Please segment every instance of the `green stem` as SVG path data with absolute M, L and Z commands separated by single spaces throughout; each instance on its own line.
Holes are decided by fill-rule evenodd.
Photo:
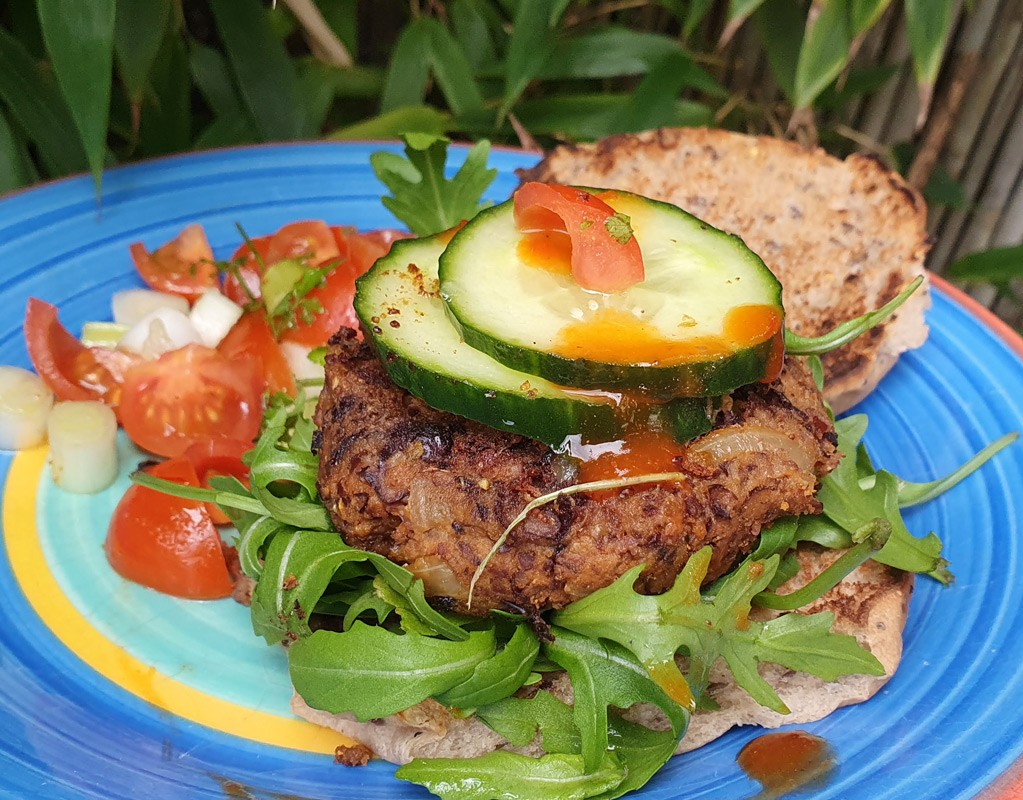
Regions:
M 133 482 L 141 486 L 179 498 L 203 502 L 213 502 L 220 506 L 255 513 L 261 515 L 269 515 L 267 509 L 256 499 L 233 493 L 198 487 L 187 486 L 171 481 L 153 476 L 141 471 L 136 471 L 129 476 Z
M 884 321 L 908 299 L 924 281 L 924 276 L 918 276 L 905 290 L 880 308 L 843 323 L 823 335 L 816 337 L 802 337 L 786 329 L 784 334 L 786 352 L 793 355 L 823 354 L 839 348 Z
M 753 598 L 753 605 L 783 611 L 791 611 L 805 606 L 815 601 L 831 589 L 883 547 L 891 534 L 892 526 L 887 520 L 878 517 L 863 525 L 853 534 L 854 546 L 847 550 L 831 565 L 803 587 L 786 595 L 781 595 L 770 592 L 761 592 Z

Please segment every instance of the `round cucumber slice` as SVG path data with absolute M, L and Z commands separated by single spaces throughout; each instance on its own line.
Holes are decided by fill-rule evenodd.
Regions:
M 610 441 L 622 431 L 613 396 L 565 390 L 542 379 L 509 368 L 463 342 L 440 297 L 437 270 L 448 237 L 442 236 L 400 241 L 358 281 L 354 306 L 368 337 L 393 381 L 435 408 L 460 415 L 497 428 L 540 440 L 557 449 L 569 436 L 580 435 L 589 441 Z
M 780 284 L 761 259 L 737 237 L 720 231 L 676 207 L 624 192 L 591 190 L 628 220 L 644 257 L 645 279 L 617 293 L 586 291 L 573 280 L 564 262 L 568 254 L 566 234 L 549 234 L 541 240 L 516 228 L 512 200 L 482 212 L 455 235 L 440 259 L 440 292 L 466 343 L 513 369 L 538 376 L 560 385 L 609 390 L 639 390 L 656 399 L 722 395 L 766 377 L 781 366 L 784 315 Z

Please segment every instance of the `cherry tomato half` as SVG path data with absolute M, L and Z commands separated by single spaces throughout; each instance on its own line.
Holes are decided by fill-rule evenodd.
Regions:
M 140 360 L 131 354 L 104 347 L 86 347 L 59 323 L 56 306 L 31 297 L 27 304 L 24 326 L 24 331 L 28 353 L 35 370 L 59 400 L 99 400 L 114 408 L 118 406 L 125 373 Z
M 217 286 L 218 274 L 212 250 L 201 225 L 190 225 L 184 229 L 176 239 L 160 247 L 150 254 L 142 243 L 135 243 L 130 246 L 130 252 L 137 270 L 144 281 L 154 289 L 182 296 L 192 302 L 198 299 L 206 289 Z
M 232 361 L 246 360 L 258 366 L 261 372 L 263 391 L 268 393 L 283 392 L 294 397 L 297 391 L 293 374 L 279 344 L 273 335 L 263 313 L 259 311 L 245 313 L 218 346 L 219 352 Z
M 113 569 L 124 578 L 164 593 L 188 599 L 213 599 L 229 596 L 233 588 L 219 535 L 203 503 L 181 499 L 137 485 L 131 485 L 112 514 L 105 545 L 106 556 Z M 195 469 L 187 458 L 177 458 L 156 465 L 148 470 L 152 475 L 189 486 L 200 485 Z
M 169 352 L 154 361 L 144 362 L 132 367 L 125 377 L 121 400 L 121 419 L 125 432 L 137 445 L 156 454 L 169 457 L 180 455 L 192 443 L 198 440 L 224 438 L 252 441 L 258 433 L 261 417 L 262 379 L 254 365 L 247 360 L 233 361 L 216 351 L 199 345 L 190 345 Z
M 559 238 L 567 237 L 570 248 L 570 268 L 573 279 L 583 288 L 608 293 L 622 290 L 643 280 L 644 270 L 640 248 L 625 220 L 607 203 L 590 193 L 573 187 L 531 182 L 522 185 L 514 194 L 514 214 L 518 228 L 528 234 L 549 234 Z
M 329 226 L 324 221 L 300 221 L 283 226 L 271 238 L 266 257 L 267 265 L 286 259 L 307 259 L 311 265 L 321 265 L 344 256 Z
M 192 443 L 185 451 L 183 457 L 191 463 L 195 470 L 200 485 L 210 489 L 210 478 L 217 476 L 230 476 L 237 479 L 247 487 L 249 482 L 249 467 L 242 461 L 242 456 L 254 447 L 251 442 L 223 438 L 225 439 L 206 439 Z M 205 503 L 206 509 L 215 525 L 228 525 L 231 519 L 214 503 Z

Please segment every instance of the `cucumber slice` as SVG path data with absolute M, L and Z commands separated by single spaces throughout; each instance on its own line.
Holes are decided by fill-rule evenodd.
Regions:
M 608 441 L 616 438 L 621 430 L 613 397 L 570 392 L 539 378 L 510 369 L 463 342 L 440 297 L 437 270 L 440 255 L 448 239 L 444 234 L 427 238 L 400 241 L 358 281 L 354 307 L 391 380 L 435 408 L 461 415 L 496 428 L 539 440 L 558 449 L 570 435 L 581 435 L 586 441 Z
M 616 190 L 598 195 L 618 212 L 628 216 L 644 258 L 645 280 L 620 292 L 608 294 L 582 289 L 554 259 L 545 266 L 532 265 L 523 247 L 527 237 L 515 227 L 512 200 L 480 213 L 456 234 L 442 256 L 439 270 L 441 293 L 466 342 L 513 369 L 536 375 L 560 385 L 609 390 L 638 389 L 657 399 L 721 395 L 764 378 L 781 366 L 783 315 L 780 284 L 761 259 L 737 237 L 714 228 L 674 206 Z

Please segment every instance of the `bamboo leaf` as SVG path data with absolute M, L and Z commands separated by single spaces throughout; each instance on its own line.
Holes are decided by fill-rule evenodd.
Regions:
M 713 0 L 693 0 L 687 5 L 685 16 L 683 22 L 683 37 L 688 40 L 699 25 L 706 17 L 713 5 Z
M 29 181 L 25 169 L 20 144 L 13 130 L 0 108 L 0 195 L 26 185 Z
M 316 4 L 328 26 L 342 42 L 353 58 L 357 58 L 358 42 L 358 5 L 357 0 L 316 0 Z
M 136 107 L 140 105 L 148 80 L 171 16 L 172 5 L 170 0 L 117 0 L 114 40 L 114 48 L 120 75 L 130 102 Z
M 649 129 L 672 124 L 675 112 L 675 104 L 682 89 L 690 85 L 690 71 L 694 66 L 690 58 L 679 50 L 669 54 L 653 67 L 629 96 L 628 101 L 622 105 L 612 124 L 625 133 Z
M 795 95 L 795 76 L 805 25 L 805 13 L 798 4 L 787 0 L 767 0 L 753 15 L 754 23 L 763 42 L 768 61 L 775 80 L 791 103 Z
M 139 132 L 139 145 L 141 153 L 146 156 L 152 156 L 178 152 L 188 149 L 192 139 L 191 118 L 191 82 L 188 69 L 188 57 L 183 39 L 174 32 L 168 32 L 150 72 L 151 101 L 144 105 Z
M 211 0 L 210 6 L 242 97 L 262 138 L 266 140 L 286 140 L 298 138 L 307 132 L 301 101 L 297 75 L 283 44 L 274 31 L 268 13 L 256 2 L 233 0 Z
M 972 253 L 958 259 L 946 268 L 945 275 L 966 282 L 998 282 L 1011 280 L 1023 276 L 1023 244 Z
M 385 113 L 406 107 L 420 106 L 424 100 L 429 79 L 429 49 L 430 43 L 429 32 L 424 19 L 415 19 L 405 27 L 391 53 L 391 58 L 384 84 L 380 107 L 381 112 Z
M 241 98 L 233 81 L 229 66 L 223 54 L 213 48 L 194 43 L 189 56 L 189 68 L 194 82 L 215 115 L 219 117 L 236 116 L 248 116 L 248 111 L 244 109 Z
M 98 191 L 105 159 L 112 76 L 113 45 L 115 21 L 115 0 L 38 0 L 38 9 L 43 37 L 57 81 L 81 140 Z
M 727 21 L 717 46 L 720 48 L 727 44 L 750 16 L 755 13 L 766 0 L 729 0 Z
M 559 0 L 553 3 L 548 0 L 520 0 L 515 13 L 505 72 L 505 87 L 498 118 L 499 125 L 524 92 L 531 80 L 541 72 L 546 62 L 552 55 L 554 44 L 554 30 L 567 4 L 567 0 Z
M 450 129 L 451 120 L 450 116 L 430 106 L 418 105 L 398 108 L 334 131 L 326 136 L 330 139 L 337 140 L 377 139 L 396 138 L 406 132 L 418 132 L 439 135 Z
M 0 97 L 7 105 L 10 118 L 16 122 L 29 140 L 35 147 L 43 166 L 50 177 L 83 171 L 89 166 L 84 149 L 75 131 L 74 123 L 56 85 L 45 78 L 37 63 L 25 48 L 4 29 L 0 27 Z
M 851 32 L 853 37 L 861 36 L 874 26 L 891 3 L 891 0 L 850 0 L 850 20 Z
M 5 25 L 10 33 L 16 38 L 36 60 L 45 60 L 47 56 L 35 0 L 8 0 L 5 7 Z
M 471 115 L 481 113 L 484 105 L 483 97 L 472 77 L 472 67 L 466 55 L 449 31 L 438 20 L 424 19 L 423 23 L 428 31 L 430 60 L 434 75 L 450 107 L 456 116 Z
M 793 103 L 797 109 L 809 108 L 825 88 L 837 77 L 848 62 L 851 37 L 849 27 L 849 0 L 827 0 L 814 18 L 815 9 L 811 9 L 811 16 L 808 21 L 796 68 Z
M 481 0 L 455 0 L 450 5 L 449 12 L 453 33 L 461 49 L 475 71 L 485 64 L 497 63 L 498 53 L 493 34 L 493 28 L 490 15 L 494 11 Z
M 913 56 L 916 76 L 920 84 L 933 85 L 941 65 L 942 58 L 951 28 L 954 0 L 906 0 L 905 7 L 908 39 Z

